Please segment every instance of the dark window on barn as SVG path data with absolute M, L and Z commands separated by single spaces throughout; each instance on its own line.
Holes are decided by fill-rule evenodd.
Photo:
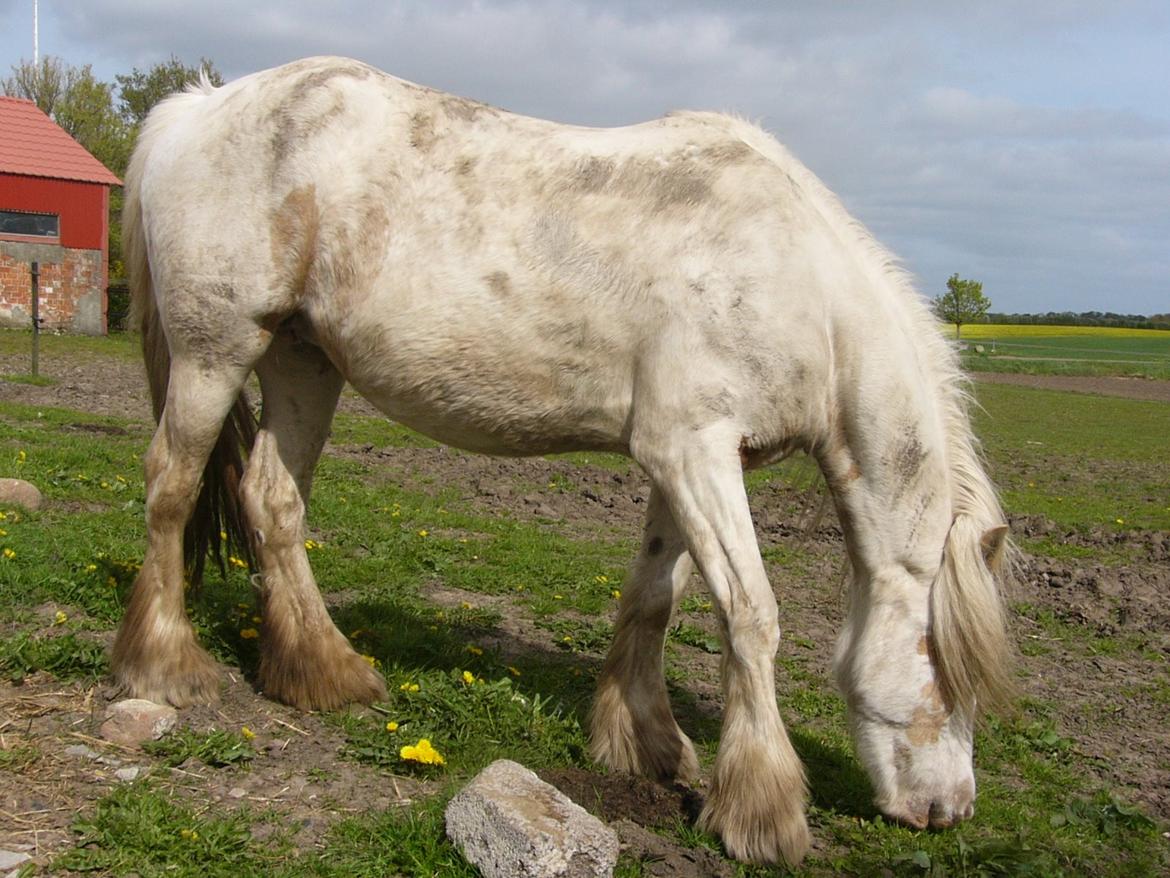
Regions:
M 0 234 L 53 238 L 59 237 L 59 219 L 57 215 L 0 210 Z

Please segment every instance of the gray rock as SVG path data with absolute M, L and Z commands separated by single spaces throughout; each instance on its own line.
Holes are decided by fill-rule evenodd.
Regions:
M 126 782 L 132 782 L 138 777 L 142 770 L 139 766 L 129 766 L 118 769 L 114 772 L 115 776 L 119 781 Z
M 486 878 L 591 878 L 612 875 L 619 851 L 618 837 L 602 823 L 555 788 L 539 779 L 533 772 L 514 762 L 500 759 L 487 767 L 450 801 L 446 810 L 447 835 Z
M 92 760 L 100 758 L 100 754 L 83 744 L 77 744 L 66 747 L 64 751 L 67 756 L 76 757 L 81 757 Z
M 20 479 L 8 478 L 0 478 L 0 506 L 8 506 L 13 505 L 22 507 L 30 511 L 34 511 L 40 508 L 43 498 L 38 488 L 29 482 Z
M 0 849 L 0 870 L 12 869 L 25 863 L 31 860 L 31 856 L 27 853 L 4 849 Z
M 139 699 L 126 699 L 109 706 L 101 730 L 101 735 L 104 739 L 127 746 L 137 746 L 148 740 L 157 740 L 173 728 L 177 720 L 177 712 L 173 707 Z

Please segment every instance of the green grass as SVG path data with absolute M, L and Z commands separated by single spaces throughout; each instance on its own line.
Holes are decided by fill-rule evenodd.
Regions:
M 137 360 L 141 358 L 139 336 L 134 333 L 114 333 L 104 336 L 91 336 L 68 334 L 41 333 L 39 337 L 39 357 L 42 370 L 49 371 L 54 356 L 67 354 L 73 356 L 80 354 L 98 359 L 112 357 L 123 360 Z M 31 357 L 32 330 L 10 329 L 0 329 L 0 355 L 14 356 L 28 353 Z
M 582 729 L 598 662 L 611 634 L 607 619 L 637 537 L 570 537 L 550 525 L 480 512 L 453 490 L 410 481 L 404 486 L 349 459 L 327 457 L 315 484 L 310 556 L 324 591 L 336 595 L 335 620 L 387 678 L 390 697 L 370 711 L 332 713 L 326 719 L 345 736 L 342 757 L 380 771 L 415 775 L 430 786 L 410 808 L 361 814 L 335 823 L 316 849 L 295 855 L 290 837 L 280 829 L 259 840 L 249 830 L 258 824 L 280 825 L 280 814 L 226 810 L 166 793 L 154 777 L 115 790 L 77 819 L 77 847 L 54 861 L 53 869 L 139 875 L 474 875 L 442 835 L 442 807 L 453 788 L 485 764 L 501 755 L 538 766 L 588 765 Z M 1051 703 L 1025 701 L 1018 716 L 991 722 L 977 734 L 979 814 L 956 832 L 923 833 L 888 824 L 875 813 L 868 782 L 852 752 L 842 701 L 811 661 L 816 645 L 790 631 L 781 650 L 779 680 L 795 746 L 808 767 L 817 850 L 797 875 L 1153 875 L 1168 868 L 1162 830 L 1092 778 L 1086 759 Z M 0 508 L 0 586 L 0 674 L 17 679 L 42 670 L 64 679 L 97 680 L 107 668 L 94 636 L 115 626 L 144 545 L 141 457 L 151 432 L 149 425 L 65 411 L 0 403 L 0 475 L 30 478 L 51 501 L 37 514 Z M 1071 530 L 1170 529 L 1170 477 L 1164 464 L 1170 406 L 980 384 L 977 425 L 1011 510 L 1045 515 Z M 255 612 L 247 571 L 231 568 L 192 597 L 192 617 L 203 641 L 218 658 L 249 670 L 256 665 Z M 173 764 L 195 758 L 203 771 L 243 771 L 262 758 L 238 732 L 183 732 L 155 744 L 155 759 Z M 1153 648 L 1138 637 L 1105 637 L 1038 607 L 1017 608 L 1043 635 L 1034 648 L 1057 642 L 1079 657 L 1145 655 Z M 701 593 L 687 597 L 667 643 L 668 657 L 717 651 L 710 599 Z M 667 674 L 678 717 L 708 765 L 718 744 L 718 717 L 702 712 L 676 662 Z M 333 441 L 391 447 L 426 445 L 411 432 L 377 421 L 342 415 Z M 500 634 L 501 617 L 515 606 L 534 617 L 546 641 L 518 649 Z M 766 490 L 773 480 L 815 491 L 815 474 L 800 461 L 750 475 L 752 491 Z M 43 758 L 35 746 L 0 747 L 0 770 L 19 771 Z M 682 843 L 720 850 L 717 841 L 684 823 L 658 830 Z M 770 548 L 768 561 L 799 570 L 812 560 L 798 545 Z M 444 758 L 443 765 L 417 763 L 401 752 L 425 737 Z M 1089 560 L 1093 551 L 1056 535 L 1033 543 Z M 628 471 L 623 458 L 591 454 L 567 459 Z M 1141 681 L 1155 696 L 1169 699 L 1166 676 Z M 129 354 L 132 344 L 122 338 L 94 356 Z M 626 857 L 618 874 L 643 875 L 649 867 Z M 740 875 L 774 875 L 779 871 L 737 865 Z M 61 623 L 37 610 L 47 604 L 63 607 Z M 571 474 L 549 490 L 574 491 Z M 446 590 L 442 604 L 432 599 L 436 586 Z M 15 337 L 0 333 L 0 349 Z
M 992 471 L 1009 509 L 1044 515 L 1060 525 L 1081 530 L 1092 528 L 1170 530 L 1170 467 L 1164 466 L 1170 429 L 1170 405 L 1111 397 L 1090 397 L 1007 385 L 979 384 L 976 397 L 984 410 L 975 412 L 975 426 L 992 464 Z
M 1170 379 L 1170 332 L 1153 333 L 1131 337 L 1098 335 L 1034 336 L 1011 334 L 995 337 L 994 327 L 981 327 L 988 335 L 966 340 L 967 348 L 963 354 L 963 365 L 969 370 L 1035 374 L 1112 375 Z

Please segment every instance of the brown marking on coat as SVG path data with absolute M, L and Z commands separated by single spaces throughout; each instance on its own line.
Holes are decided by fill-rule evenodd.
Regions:
M 509 275 L 503 271 L 496 271 L 491 273 L 484 278 L 493 294 L 499 297 L 504 298 L 510 296 L 512 289 Z
M 913 746 L 937 743 L 943 727 L 950 716 L 950 712 L 945 703 L 938 685 L 933 680 L 921 687 L 920 693 L 927 701 L 926 705 L 919 705 L 914 710 L 906 730 L 907 738 Z
M 449 118 L 467 122 L 476 122 L 480 116 L 488 116 L 493 117 L 498 116 L 500 112 L 496 107 L 476 101 L 447 94 L 442 94 L 439 100 L 440 105 L 445 114 Z
M 410 145 L 417 150 L 424 152 L 429 151 L 437 140 L 433 116 L 419 110 L 411 116 L 410 125 Z
M 278 272 L 279 284 L 289 295 L 288 310 L 294 308 L 303 296 L 316 252 L 319 218 L 314 184 L 310 184 L 291 191 L 284 199 L 272 219 L 270 232 L 272 261 Z
M 573 187 L 580 191 L 589 193 L 602 191 L 613 176 L 616 165 L 612 159 L 590 156 L 581 161 L 578 165 L 573 176 Z
M 917 654 L 922 655 L 930 655 L 932 650 L 930 640 L 928 636 L 924 634 L 919 639 L 917 645 Z
M 720 166 L 740 163 L 753 158 L 764 158 L 746 143 L 740 140 L 732 140 L 711 145 L 703 149 L 700 154 L 705 159 L 715 166 Z
M 907 740 L 914 746 L 937 743 L 944 725 L 947 719 L 946 711 L 932 711 L 919 705 L 914 710 L 906 730 Z

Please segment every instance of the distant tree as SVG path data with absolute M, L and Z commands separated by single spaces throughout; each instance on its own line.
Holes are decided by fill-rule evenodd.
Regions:
M 201 72 L 205 72 L 212 85 L 221 86 L 224 80 L 211 60 L 202 57 L 198 66 L 187 66 L 173 54 L 168 61 L 158 63 L 145 72 L 134 68 L 130 74 L 114 76 L 119 89 L 122 116 L 134 129 L 141 124 L 155 104 L 171 94 L 184 90 L 188 85 L 199 82 Z
M 113 86 L 94 78 L 90 64 L 75 70 L 71 85 L 58 101 L 53 115 L 56 122 L 108 168 L 120 177 L 124 173 L 131 146 L 130 131 L 115 105 Z
M 989 310 L 991 303 L 982 293 L 982 283 L 972 280 L 960 279 L 956 272 L 947 280 L 947 292 L 934 299 L 934 310 L 939 319 L 956 326 L 956 338 L 960 337 L 961 327 L 964 323 L 975 322 L 983 318 Z
M 47 115 L 53 116 L 58 102 L 69 90 L 77 74 L 77 70 L 58 57 L 48 55 L 41 59 L 39 64 L 23 59 L 17 64 L 12 66 L 12 75 L 3 80 L 4 95 L 31 100 Z

